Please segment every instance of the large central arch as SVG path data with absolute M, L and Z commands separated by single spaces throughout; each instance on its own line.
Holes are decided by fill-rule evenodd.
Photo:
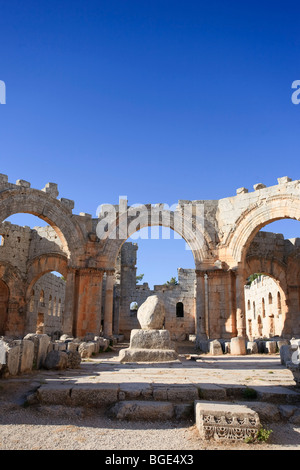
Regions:
M 181 214 L 179 215 L 173 211 L 151 208 L 151 219 L 148 212 L 144 216 L 137 219 L 136 225 L 131 221 L 132 215 L 129 208 L 121 217 L 116 217 L 116 219 L 110 226 L 103 239 L 103 255 L 109 264 L 111 269 L 114 269 L 118 254 L 122 246 L 133 234 L 142 229 L 148 227 L 162 226 L 170 229 L 177 233 L 188 245 L 193 254 L 196 269 L 199 269 L 203 260 L 208 257 L 209 247 L 212 242 L 211 238 L 204 228 L 204 224 L 191 223 L 191 218 L 187 215 Z M 117 233 L 127 235 L 119 238 L 114 235 Z

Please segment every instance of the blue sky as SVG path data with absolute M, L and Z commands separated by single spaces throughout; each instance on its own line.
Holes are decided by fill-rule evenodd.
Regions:
M 4 1 L 0 1 L 0 79 L 6 83 L 6 105 L 0 105 L 0 173 L 8 174 L 10 182 L 20 178 L 30 181 L 33 187 L 43 188 L 46 182 L 58 182 L 60 196 L 75 200 L 75 214 L 83 211 L 95 215 L 100 203 L 118 203 L 119 195 L 127 195 L 129 204 L 163 202 L 170 205 L 181 199 L 217 199 L 234 195 L 236 188 L 243 186 L 251 190 L 256 182 L 274 186 L 281 175 L 300 180 L 299 156 L 300 105 L 294 105 L 291 100 L 293 80 L 300 80 L 300 42 L 298 4 L 293 1 L 168 1 L 164 0 L 116 1 Z M 160 283 L 175 275 L 177 266 L 192 267 L 190 253 L 185 250 L 183 241 L 160 243 L 147 239 L 139 249 L 140 272 L 149 272 L 144 281 Z M 297 236 L 298 225 L 292 224 L 287 229 L 287 236 Z

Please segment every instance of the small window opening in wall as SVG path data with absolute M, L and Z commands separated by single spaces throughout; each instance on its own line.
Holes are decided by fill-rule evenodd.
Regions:
M 270 292 L 268 298 L 269 300 L 269 304 L 272 304 L 273 300 L 272 298 L 272 294 Z
M 184 306 L 182 302 L 178 302 L 176 305 L 176 316 L 177 318 L 181 318 L 184 317 Z
M 135 301 L 134 301 L 130 303 L 130 314 L 132 315 L 136 315 L 137 313 L 138 307 L 138 303 Z
M 0 246 L 3 246 L 4 244 L 4 236 L 2 235 L 0 235 Z

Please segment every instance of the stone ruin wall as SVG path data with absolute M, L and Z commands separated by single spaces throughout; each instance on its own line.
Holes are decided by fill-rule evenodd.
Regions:
M 48 273 L 44 275 L 35 283 L 29 303 L 29 315 L 30 323 L 27 330 L 41 334 L 47 334 L 52 337 L 55 332 L 57 337 L 61 336 L 63 328 L 63 321 L 65 298 L 65 281 L 52 273 Z
M 1 242 L 0 251 L 0 264 L 4 265 L 8 264 L 20 274 L 19 284 L 22 290 L 26 287 L 28 267 L 30 261 L 46 253 L 61 253 L 62 245 L 56 233 L 50 226 L 42 227 L 36 227 L 32 230 L 29 226 L 22 227 L 6 221 L 0 227 Z M 51 335 L 55 332 L 62 332 L 65 295 L 65 281 L 59 277 L 49 272 L 40 277 L 35 283 L 29 295 L 26 311 L 27 315 L 27 331 L 32 332 L 45 333 Z
M 196 231 L 194 235 L 193 253 L 195 261 L 196 287 L 196 333 L 198 339 L 245 336 L 246 326 L 244 287 L 247 276 L 254 272 L 266 273 L 277 279 L 286 295 L 287 312 L 284 329 L 284 338 L 300 335 L 300 287 L 299 242 L 278 242 L 275 253 L 265 244 L 265 252 L 254 250 L 254 237 L 267 224 L 275 220 L 287 218 L 300 220 L 300 180 L 293 181 L 287 177 L 278 178 L 278 184 L 268 187 L 261 183 L 255 184 L 251 193 L 245 188 L 238 188 L 236 195 L 217 200 L 178 201 L 177 209 L 171 213 L 170 229 L 174 229 L 175 212 L 182 222 L 203 207 L 204 233 Z M 98 214 L 96 219 L 87 213 L 73 214 L 74 201 L 63 198 L 58 199 L 58 189 L 56 183 L 47 183 L 43 189 L 33 189 L 28 181 L 20 180 L 10 184 L 7 176 L 0 174 L 0 216 L 2 221 L 14 214 L 24 212 L 30 213 L 50 222 L 63 245 L 48 240 L 43 248 L 44 237 L 36 240 L 37 245 L 26 243 L 26 227 L 20 242 L 17 235 L 6 258 L 0 266 L 0 279 L 9 286 L 10 294 L 7 318 L 7 331 L 11 334 L 21 335 L 27 332 L 26 318 L 28 297 L 26 276 L 31 275 L 28 290 L 34 277 L 47 270 L 64 272 L 67 278 L 64 323 L 64 332 L 82 337 L 90 333 L 99 334 L 101 320 L 103 324 L 103 333 L 109 337 L 120 332 L 125 317 L 123 307 L 117 297 L 122 301 L 130 296 L 118 281 L 115 263 L 121 247 L 128 238 L 112 239 L 109 234 L 115 230 L 114 226 L 109 229 L 105 239 L 100 239 L 96 229 L 105 216 L 105 211 Z M 141 228 L 151 225 L 156 225 L 164 211 L 162 204 L 148 204 L 147 208 L 154 208 L 156 223 L 149 222 L 149 213 L 137 217 L 137 208 L 128 206 L 128 200 L 116 205 L 117 229 L 123 229 L 122 221 L 132 222 Z M 12 270 L 9 255 L 20 258 L 19 265 Z M 184 232 L 180 229 L 176 232 L 185 239 Z M 10 242 L 3 237 L 7 249 Z M 1 246 L 0 254 L 5 254 Z M 26 266 L 26 256 L 30 259 Z M 127 265 L 129 277 L 130 269 Z

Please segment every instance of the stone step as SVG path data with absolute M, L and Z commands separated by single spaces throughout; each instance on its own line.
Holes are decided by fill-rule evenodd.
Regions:
M 117 403 L 109 410 L 109 414 L 114 418 L 121 420 L 142 420 L 149 421 L 181 419 L 186 419 L 192 417 L 194 406 L 193 404 L 176 404 L 166 401 L 152 401 L 132 400 L 130 401 L 121 401 Z
M 53 381 L 50 381 L 39 387 L 34 395 L 35 401 L 42 404 L 53 405 L 79 406 L 99 408 L 106 408 L 118 402 L 125 401 L 137 401 L 167 402 L 181 404 L 191 404 L 198 400 L 222 401 L 245 400 L 253 400 L 278 404 L 287 404 L 300 403 L 300 393 L 287 387 L 275 386 L 254 386 L 250 388 L 243 385 L 238 385 L 224 384 L 220 385 L 203 383 L 204 384 L 166 384 L 126 382 L 121 384 L 113 383 L 103 383 L 99 382 L 93 383 L 76 382 L 78 383 Z

